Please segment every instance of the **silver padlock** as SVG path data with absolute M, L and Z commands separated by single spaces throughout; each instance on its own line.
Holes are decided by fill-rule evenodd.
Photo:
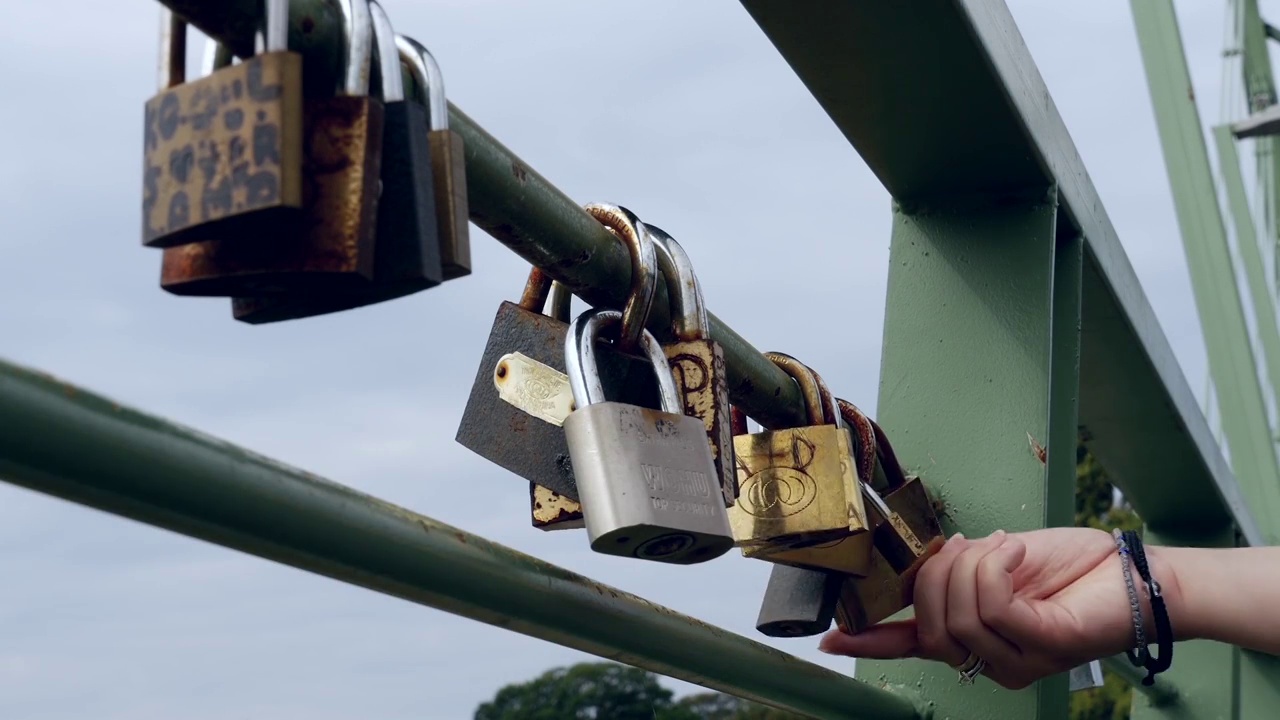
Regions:
M 607 401 L 597 365 L 597 344 L 606 328 L 616 325 L 620 333 L 624 316 L 616 310 L 597 308 L 584 312 L 570 324 L 566 338 L 566 368 L 576 407 L 562 424 L 577 480 L 579 497 L 592 550 L 601 553 L 676 564 L 696 564 L 722 556 L 733 546 L 733 538 L 702 421 L 683 414 L 679 395 L 662 347 L 648 330 L 641 330 L 639 349 L 654 367 L 662 410 Z

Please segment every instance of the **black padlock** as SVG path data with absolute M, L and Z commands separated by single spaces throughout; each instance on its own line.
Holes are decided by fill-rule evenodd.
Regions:
M 427 111 L 422 103 L 411 99 L 406 91 L 402 69 L 407 51 L 400 47 L 387 14 L 374 0 L 370 0 L 384 109 L 381 185 L 377 223 L 373 282 L 369 286 L 318 293 L 292 293 L 233 298 L 233 314 L 236 320 L 252 324 L 275 322 L 337 312 L 407 296 L 439 285 L 443 279 Z

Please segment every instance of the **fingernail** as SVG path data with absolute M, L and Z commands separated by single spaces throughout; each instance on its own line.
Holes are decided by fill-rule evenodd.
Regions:
M 952 536 L 953 541 L 954 540 L 964 540 L 965 538 L 964 534 L 962 533 L 957 532 L 956 534 Z
M 1006 534 L 1005 530 L 999 529 L 992 533 L 992 537 L 995 539 L 1002 539 Z

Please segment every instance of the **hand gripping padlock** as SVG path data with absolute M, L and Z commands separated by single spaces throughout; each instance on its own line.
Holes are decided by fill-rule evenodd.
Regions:
M 830 395 L 822 393 L 815 373 L 791 357 L 777 352 L 765 355 L 798 382 L 805 404 L 810 426 L 768 430 L 759 433 L 736 435 L 734 441 L 740 495 L 729 511 L 735 539 L 746 557 L 757 557 L 837 541 L 866 532 L 865 515 L 853 465 L 848 431 L 840 426 Z
M 271 229 L 297 217 L 303 205 L 303 119 L 302 55 L 287 51 L 288 3 L 284 0 L 265 1 L 265 52 L 196 80 L 184 83 L 187 23 L 167 8 L 162 8 L 161 91 L 145 104 L 143 195 L 143 245 L 165 248 L 203 240 L 251 234 L 269 236 Z
M 306 98 L 303 109 L 303 209 L 296 223 L 268 234 L 247 233 L 165 249 L 160 286 L 176 295 L 240 297 L 288 292 L 308 292 L 362 286 L 372 281 L 375 226 L 377 215 L 383 121 L 382 104 L 369 96 L 373 34 L 369 0 L 338 0 L 344 12 L 347 54 L 341 87 L 335 96 Z
M 369 0 L 378 60 L 376 67 L 383 105 L 384 126 L 381 155 L 381 193 L 378 201 L 372 284 L 358 287 L 234 298 L 232 303 L 234 319 L 253 324 L 291 320 L 348 310 L 403 297 L 434 287 L 443 281 L 431 160 L 428 145 L 427 111 L 423 103 L 406 99 L 402 66 L 416 67 L 397 42 L 389 17 L 376 0 Z M 412 78 L 422 85 L 426 78 Z
M 533 268 L 520 303 L 503 302 L 496 314 L 456 436 L 456 441 L 481 456 L 561 498 L 578 501 L 578 493 L 561 422 L 571 396 L 565 371 L 564 343 L 568 320 L 568 297 L 566 293 L 563 317 L 540 314 L 553 281 L 542 269 Z M 613 233 L 624 241 L 632 258 L 632 295 L 651 298 L 657 275 L 650 240 L 648 257 L 644 255 L 639 221 L 624 208 L 587 206 L 589 210 L 617 225 Z M 600 363 L 601 374 L 610 388 L 621 388 L 620 399 L 635 404 L 649 404 L 657 399 L 647 362 L 612 353 Z
M 645 222 L 645 229 L 652 237 L 658 266 L 666 282 L 668 302 L 672 317 L 675 342 L 663 344 L 663 348 L 680 391 L 685 414 L 702 419 L 717 472 L 717 477 L 726 507 L 732 506 L 738 495 L 737 475 L 734 468 L 724 356 L 721 346 L 710 338 L 709 323 L 701 289 L 689 258 L 682 247 L 664 231 Z
M 641 330 L 640 345 L 657 377 L 662 410 L 608 401 L 596 365 L 597 342 L 607 327 L 617 327 L 622 336 L 623 314 L 615 310 L 591 309 L 571 322 L 566 338 L 566 363 L 576 408 L 565 420 L 564 428 L 577 479 L 581 505 L 592 550 L 600 553 L 678 564 L 700 563 L 721 556 L 734 545 L 701 420 L 683 414 L 675 383 L 660 345 L 647 330 Z
M 450 280 L 471 274 L 472 265 L 469 238 L 469 203 L 467 189 L 464 140 L 461 135 L 448 128 L 449 114 L 442 73 L 436 61 L 426 47 L 411 38 L 399 35 L 397 41 L 417 86 L 423 93 L 422 99 L 429 112 L 429 128 L 428 139 L 431 155 L 437 224 L 444 280 Z

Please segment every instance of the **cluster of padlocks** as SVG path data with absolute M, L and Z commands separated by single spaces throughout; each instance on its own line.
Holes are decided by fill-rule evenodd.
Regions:
M 834 397 L 818 373 L 786 354 L 766 356 L 796 382 L 805 401 L 804 426 L 748 432 L 743 412 L 730 405 L 723 352 L 711 336 L 701 288 L 686 252 L 671 236 L 618 205 L 590 204 L 584 210 L 628 248 L 632 282 L 623 308 L 595 307 L 571 318 L 570 291 L 534 266 L 519 303 L 504 302 L 498 311 L 456 438 L 466 447 L 528 481 L 532 524 L 543 530 L 584 530 L 595 552 L 674 564 L 704 563 L 739 547 L 741 555 L 775 564 L 757 627 L 769 636 L 819 634 L 834 622 L 856 631 L 909 606 L 915 570 L 943 541 L 935 510 L 919 479 L 904 472 L 883 432 L 851 403 Z M 450 131 L 441 74 L 426 47 L 396 32 L 376 0 L 341 0 L 346 40 L 338 73 L 313 72 L 289 46 L 287 0 L 267 0 L 254 55 L 237 60 L 227 48 L 209 43 L 203 77 L 185 82 L 186 23 L 167 12 L 162 37 L 161 90 L 146 106 L 143 243 L 163 251 L 160 286 L 175 295 L 229 297 L 238 321 L 261 324 L 333 313 L 409 295 L 470 273 L 466 179 L 461 137 Z M 659 282 L 664 283 L 673 325 L 663 343 L 646 327 Z
M 332 313 L 409 295 L 471 273 L 465 170 L 461 137 L 448 129 L 448 112 L 440 69 L 425 47 L 410 37 L 395 33 L 386 12 L 373 0 L 342 0 L 346 52 L 338 72 L 317 72 L 313 81 L 300 53 L 288 49 L 288 1 L 268 0 L 254 55 L 237 62 L 228 49 L 209 42 L 203 77 L 185 82 L 186 23 L 166 9 L 162 35 L 161 91 L 146 104 L 144 157 L 143 244 L 162 249 L 161 288 L 178 296 L 231 297 L 234 319 L 249 323 L 268 323 Z

